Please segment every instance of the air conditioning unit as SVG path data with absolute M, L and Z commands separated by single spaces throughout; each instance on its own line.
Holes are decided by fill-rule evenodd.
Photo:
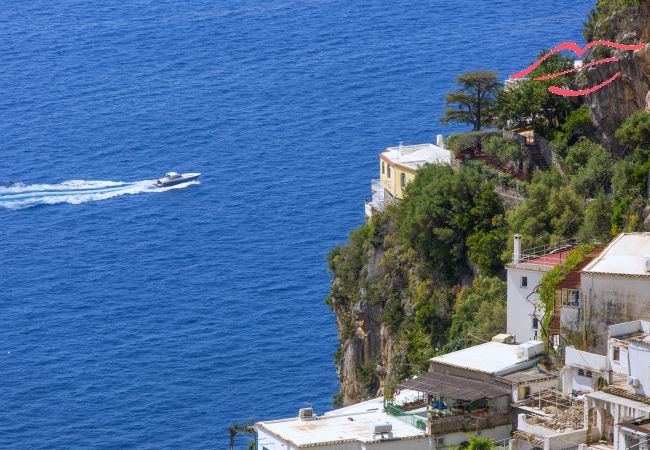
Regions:
M 634 387 L 634 388 L 638 388 L 640 384 L 638 379 L 639 378 L 630 376 L 628 379 L 628 385 Z
M 303 408 L 299 409 L 299 419 L 304 420 L 310 420 L 315 418 L 313 411 L 313 408 L 309 407 L 305 408 Z
M 377 423 L 373 424 L 372 429 L 373 434 L 386 434 L 391 432 L 392 430 L 392 423 L 388 422 L 383 422 L 385 423 Z

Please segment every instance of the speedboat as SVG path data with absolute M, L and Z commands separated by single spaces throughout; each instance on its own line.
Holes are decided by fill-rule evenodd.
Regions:
M 179 174 L 175 172 L 167 172 L 164 177 L 159 179 L 155 181 L 155 187 L 167 187 L 196 180 L 201 174 L 199 173 L 189 173 Z

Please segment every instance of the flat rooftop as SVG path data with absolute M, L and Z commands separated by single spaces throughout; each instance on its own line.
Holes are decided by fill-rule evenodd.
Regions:
M 535 364 L 543 351 L 543 343 L 536 341 L 532 341 L 517 345 L 489 342 L 432 358 L 431 362 L 497 375 L 503 375 L 522 370 Z
M 421 144 L 406 146 L 388 147 L 381 155 L 390 161 L 415 170 L 426 164 L 450 164 L 452 157 L 451 152 L 433 144 L 428 143 L 426 144 Z
M 296 418 L 259 422 L 255 425 L 258 429 L 266 432 L 297 447 L 306 446 L 304 447 L 351 442 L 377 442 L 381 440 L 381 435 L 373 435 L 372 431 L 375 424 L 392 423 L 392 440 L 399 439 L 413 439 L 425 437 L 425 431 L 410 425 L 384 412 L 380 404 L 375 410 L 358 412 L 342 411 L 337 415 L 337 410 L 312 420 L 303 420 Z
M 650 255 L 650 233 L 644 232 L 637 233 L 624 233 L 620 235 L 611 242 L 599 256 L 594 259 L 583 269 L 583 273 L 600 273 L 630 275 L 641 276 L 650 276 L 650 272 L 646 269 L 646 261 Z

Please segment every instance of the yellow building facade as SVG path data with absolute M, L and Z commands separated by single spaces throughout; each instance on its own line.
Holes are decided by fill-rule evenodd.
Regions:
M 385 193 L 387 193 L 392 200 L 399 200 L 403 199 L 406 187 L 415 177 L 417 170 L 426 164 L 451 164 L 451 152 L 433 144 L 421 144 L 408 146 L 390 147 L 380 154 L 380 181 Z

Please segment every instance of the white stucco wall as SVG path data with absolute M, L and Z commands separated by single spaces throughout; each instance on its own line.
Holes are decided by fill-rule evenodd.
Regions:
M 529 268 L 522 268 L 523 265 L 508 265 L 507 270 L 507 333 L 513 335 L 516 342 L 523 342 L 535 340 L 535 331 L 532 326 L 532 321 L 534 310 L 533 302 L 539 302 L 539 297 L 537 293 L 530 295 L 546 272 L 546 270 L 540 269 L 535 269 L 536 265 Z M 521 277 L 527 277 L 527 287 L 521 287 Z M 541 323 L 539 326 L 537 338 L 539 340 L 541 336 Z M 539 313 L 539 320 L 542 317 L 543 313 Z
M 587 272 L 582 272 L 581 277 L 581 288 L 586 311 L 585 318 L 589 325 L 591 335 L 595 340 L 589 351 L 600 354 L 606 354 L 607 348 L 608 326 L 617 323 L 638 320 L 650 320 L 650 277 L 630 277 Z
M 629 358 L 630 374 L 638 378 L 641 385 L 636 389 L 636 393 L 641 395 L 650 396 L 650 347 L 638 343 L 630 342 L 628 349 L 629 353 Z

